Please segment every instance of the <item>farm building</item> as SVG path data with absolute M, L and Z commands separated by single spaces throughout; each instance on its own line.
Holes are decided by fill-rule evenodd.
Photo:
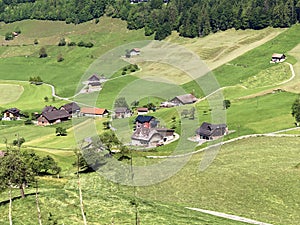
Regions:
M 2 120 L 10 121 L 11 120 L 20 120 L 21 116 L 25 116 L 23 115 L 22 115 L 19 109 L 15 108 L 11 108 L 9 109 L 8 109 L 4 111 L 3 112 L 3 116 Z
M 143 107 L 141 108 L 137 108 L 137 114 L 140 115 L 144 115 L 148 113 L 149 112 L 148 108 Z
M 108 115 L 108 110 L 103 108 L 95 108 L 83 107 L 82 109 L 81 107 L 80 113 L 82 116 L 99 117 L 103 117 L 107 115 Z
M 113 117 L 116 118 L 126 118 L 131 116 L 132 115 L 132 111 L 126 107 L 119 107 L 114 110 L 114 113 Z
M 42 111 L 42 113 L 51 112 L 52 111 L 59 110 L 55 107 L 50 105 L 51 106 L 45 106 Z
M 159 122 L 160 121 L 157 121 L 155 117 L 151 116 L 148 116 L 140 115 L 138 116 L 137 116 L 134 123 L 136 124 L 136 128 L 143 128 L 141 127 L 148 128 L 153 128 L 157 127 L 157 126 Z
M 163 137 L 156 129 L 152 129 L 145 127 L 139 127 L 141 128 L 137 128 L 131 137 L 131 144 L 134 146 L 138 146 L 153 147 L 157 146 L 163 139 Z
M 226 124 L 213 124 L 205 122 L 203 122 L 201 126 L 196 130 L 196 134 L 198 138 L 203 139 L 209 140 L 213 140 L 225 135 L 228 134 L 228 129 Z
M 272 56 L 272 58 L 270 62 L 273 63 L 283 62 L 286 58 L 287 57 L 283 54 L 274 53 Z
M 184 94 L 186 95 L 182 95 L 174 97 L 170 102 L 171 102 L 176 105 L 178 106 L 181 105 L 190 104 L 194 103 L 198 100 L 194 95 L 190 94 Z
M 81 112 L 80 111 L 80 108 L 77 103 L 73 102 L 66 104 L 62 106 L 59 108 L 60 110 L 64 109 L 65 110 L 71 115 L 77 113 Z
M 59 123 L 65 121 L 66 121 L 70 118 L 70 114 L 65 110 L 64 109 L 60 110 L 56 110 L 45 112 L 43 112 L 37 120 L 37 125 L 41 126 L 45 126 Z
M 162 128 L 156 128 L 156 131 L 163 136 L 163 141 L 166 142 L 164 141 L 169 141 L 173 139 L 174 139 L 174 129 Z

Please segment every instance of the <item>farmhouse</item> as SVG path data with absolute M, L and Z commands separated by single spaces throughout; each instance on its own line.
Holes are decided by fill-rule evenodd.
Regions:
M 64 109 L 60 110 L 56 110 L 45 112 L 43 112 L 37 120 L 37 125 L 41 126 L 45 126 L 59 123 L 65 121 L 66 121 L 70 118 L 70 114 L 65 110 Z
M 80 114 L 83 116 L 98 117 L 103 117 L 107 115 L 108 115 L 108 111 L 107 109 L 99 108 L 94 108 L 85 107 L 81 108 Z
M 148 108 L 143 107 L 141 108 L 137 108 L 137 111 L 138 115 L 143 115 L 148 113 L 149 112 Z
M 19 109 L 15 108 L 11 108 L 9 109 L 8 109 L 3 112 L 3 116 L 2 120 L 10 121 L 11 120 L 20 120 L 20 117 L 23 116 L 25 116 L 21 114 Z
M 224 135 L 228 134 L 228 129 L 226 124 L 213 124 L 205 122 L 203 122 L 201 126 L 196 130 L 196 134 L 200 139 L 213 140 L 214 140 Z
M 173 139 L 174 139 L 174 129 L 162 128 L 156 128 L 156 131 L 163 136 L 163 140 L 164 142 L 169 141 Z
M 71 115 L 77 113 L 81 112 L 80 111 L 80 108 L 77 103 L 73 102 L 66 104 L 60 107 L 59 109 L 61 110 L 65 110 Z
M 132 111 L 126 107 L 119 107 L 115 109 L 114 112 L 114 116 L 112 117 L 117 118 L 126 118 L 131 116 L 132 115 Z
M 272 58 L 270 62 L 272 63 L 276 63 L 283 62 L 286 58 L 287 57 L 283 54 L 274 53 L 272 56 Z
M 156 129 L 152 129 L 145 127 L 139 127 L 141 128 L 137 128 L 131 137 L 131 144 L 135 146 L 154 147 L 158 145 L 163 139 L 163 137 Z
M 195 103 L 198 100 L 194 95 L 190 94 L 184 94 L 186 95 L 182 95 L 174 97 L 170 102 L 171 102 L 176 105 L 178 106 L 182 105 Z
M 138 116 L 137 116 L 134 123 L 136 124 L 136 129 L 141 128 L 153 128 L 157 127 L 158 123 L 160 122 L 158 121 L 157 121 L 155 117 L 151 116 L 148 116 L 140 115 Z
M 59 110 L 57 108 L 50 105 L 51 106 L 45 106 L 42 111 L 42 113 L 51 112 L 52 111 Z

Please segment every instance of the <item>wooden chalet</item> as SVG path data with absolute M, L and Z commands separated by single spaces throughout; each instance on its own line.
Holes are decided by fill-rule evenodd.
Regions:
M 59 109 L 61 110 L 65 110 L 71 115 L 77 113 L 81 112 L 80 111 L 80 108 L 77 103 L 73 102 L 66 104 L 60 107 Z
M 43 112 L 37 120 L 37 125 L 41 126 L 45 126 L 59 123 L 65 121 L 67 121 L 70 117 L 70 115 L 66 110 L 62 109 L 60 110 L 56 110 L 45 112 Z
M 182 95 L 174 97 L 170 102 L 171 102 L 176 105 L 178 106 L 181 105 L 190 104 L 194 103 L 198 100 L 194 95 L 190 94 L 184 94 L 186 95 Z
M 148 113 L 149 111 L 149 109 L 145 107 L 140 107 L 142 108 L 137 108 L 137 114 L 140 115 L 144 115 Z
M 228 129 L 226 124 L 213 124 L 205 122 L 203 122 L 201 126 L 196 130 L 196 134 L 200 139 L 213 140 L 228 134 Z
M 126 118 L 131 116 L 132 115 L 132 111 L 126 107 L 117 107 L 114 111 L 114 118 Z
M 80 112 L 81 116 L 99 117 L 103 117 L 107 115 L 108 115 L 108 110 L 103 108 L 94 108 L 84 107 L 82 108 L 81 108 Z
M 3 116 L 2 120 L 10 121 L 11 120 L 20 120 L 21 116 L 25 116 L 22 114 L 21 114 L 20 110 L 16 108 L 11 108 L 9 109 L 5 109 L 7 110 L 3 111 Z

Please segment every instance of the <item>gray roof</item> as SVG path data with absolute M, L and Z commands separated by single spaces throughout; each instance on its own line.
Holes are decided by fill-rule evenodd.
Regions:
M 157 132 L 156 129 L 154 129 L 142 127 L 143 128 L 137 128 L 136 130 L 131 137 L 131 139 L 137 140 L 141 140 L 149 142 L 154 135 L 157 134 L 161 136 L 162 138 L 162 135 Z
M 187 94 L 183 95 L 177 96 L 175 98 L 171 100 L 171 102 L 175 100 L 176 99 L 177 99 L 183 104 L 189 104 L 193 103 L 197 101 L 197 98 L 191 94 Z
M 219 129 L 220 130 L 224 129 L 228 126 L 225 124 L 213 124 L 205 122 L 203 122 L 201 126 L 196 130 L 196 132 L 198 135 L 210 137 L 208 136 L 214 136 L 215 131 Z

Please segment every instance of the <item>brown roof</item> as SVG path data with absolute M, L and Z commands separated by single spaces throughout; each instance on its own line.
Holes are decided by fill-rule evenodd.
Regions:
M 45 106 L 42 111 L 42 113 L 53 111 L 58 109 L 57 108 L 50 105 L 51 106 Z
M 153 136 L 156 135 L 160 135 L 162 139 L 163 138 L 161 134 L 154 129 L 142 127 L 143 128 L 137 128 L 136 130 L 131 137 L 131 139 L 138 140 L 150 141 Z
M 137 108 L 137 111 L 142 112 L 148 112 L 148 108 Z
M 46 118 L 49 122 L 51 122 L 61 119 L 61 120 L 63 119 L 67 119 L 71 116 L 70 115 L 67 111 L 62 109 L 63 110 L 56 110 L 43 113 L 42 112 L 42 116 Z
M 102 115 L 108 112 L 107 111 L 107 110 L 103 108 L 92 108 L 84 107 L 81 109 L 81 113 L 87 114 Z

